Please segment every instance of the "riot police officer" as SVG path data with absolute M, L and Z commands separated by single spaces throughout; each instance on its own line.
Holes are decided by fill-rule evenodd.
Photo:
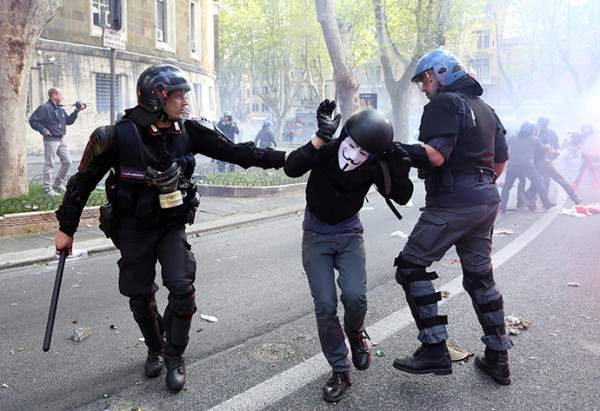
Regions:
M 119 291 L 129 298 L 130 308 L 148 347 L 145 375 L 150 378 L 158 377 L 166 363 L 166 384 L 172 391 L 178 391 L 184 386 L 186 377 L 183 353 L 188 343 L 192 316 L 196 310 L 194 286 L 196 263 L 186 238 L 185 223 L 192 223 L 198 202 L 192 176 L 195 164 L 194 155 L 200 153 L 207 156 L 237 164 L 243 167 L 257 166 L 265 168 L 283 167 L 285 152 L 257 149 L 252 143 L 234 144 L 206 119 L 186 120 L 182 119 L 187 103 L 186 93 L 191 89 L 182 71 L 173 65 L 155 65 L 148 68 L 140 75 L 137 85 L 138 105 L 126 111 L 124 117 L 114 126 L 99 127 L 92 134 L 86 147 L 77 173 L 69 180 L 63 202 L 56 213 L 60 225 L 55 238 L 56 250 L 71 250 L 81 213 L 90 193 L 106 173 L 112 169 L 106 183 L 107 194 L 113 213 L 105 211 L 101 224 L 120 250 L 119 271 Z M 161 265 L 162 281 L 169 291 L 168 303 L 163 316 L 159 314 L 154 295 L 157 290 L 155 266 L 157 260 Z
M 422 345 L 410 356 L 396 359 L 393 366 L 400 370 L 417 374 L 431 373 L 440 375 L 452 373 L 452 363 L 446 346 L 447 332 L 447 317 L 438 315 L 438 303 L 442 294 L 435 292 L 432 281 L 437 278 L 436 272 L 427 272 L 426 268 L 443 257 L 451 246 L 455 245 L 462 266 L 464 287 L 469 294 L 484 333 L 485 355 L 476 357 L 475 364 L 499 384 L 510 384 L 510 375 L 507 349 L 512 346 L 504 327 L 503 299 L 494 281 L 491 258 L 492 230 L 499 204 L 499 194 L 494 181 L 503 170 L 508 157 L 504 129 L 493 109 L 480 98 L 483 91 L 479 83 L 466 73 L 455 56 L 445 50 L 437 49 L 426 54 L 418 63 L 413 79 L 430 100 L 422 114 L 419 139 L 424 145 L 404 145 L 421 177 L 425 179 L 426 205 L 404 248 L 396 260 L 396 280 L 404 289 L 408 303 L 419 331 L 418 338 Z
M 406 204 L 412 194 L 413 186 L 408 176 L 411 161 L 403 150 L 393 147 L 393 127 L 381 113 L 373 109 L 362 110 L 349 117 L 342 128 L 339 138 L 333 139 L 340 122 L 340 115 L 334 116 L 335 102 L 326 100 L 317 109 L 318 130 L 310 142 L 289 154 L 284 170 L 290 177 L 298 177 L 310 171 L 306 192 L 307 203 L 303 223 L 302 258 L 315 308 L 318 333 L 324 355 L 332 368 L 332 374 L 323 388 L 323 399 L 328 402 L 338 402 L 344 395 L 351 384 L 348 351 L 344 339 L 344 333 L 350 343 L 352 362 L 357 370 L 366 370 L 370 365 L 371 361 L 364 324 L 367 311 L 366 282 L 367 276 L 362 224 L 359 217 L 359 211 L 372 184 L 399 204 Z M 337 282 L 341 290 L 341 300 L 345 310 L 343 330 L 337 315 L 337 295 L 334 268 L 340 273 Z M 389 175 L 386 184 L 385 172 Z
M 235 121 L 233 121 L 233 116 L 230 110 L 226 110 L 217 125 L 217 128 L 233 142 L 235 142 L 235 136 L 239 134 L 240 131 Z M 220 172 L 224 172 L 227 164 L 219 160 L 217 163 L 219 173 Z M 235 164 L 228 164 L 227 168 L 229 172 L 233 172 L 235 169 Z

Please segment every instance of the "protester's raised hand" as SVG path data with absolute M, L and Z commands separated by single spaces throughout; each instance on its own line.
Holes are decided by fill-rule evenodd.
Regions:
M 317 114 L 317 120 L 318 130 L 316 133 L 317 136 L 326 142 L 331 141 L 337 130 L 340 124 L 341 114 L 333 116 L 336 106 L 335 101 L 326 99 L 318 105 Z

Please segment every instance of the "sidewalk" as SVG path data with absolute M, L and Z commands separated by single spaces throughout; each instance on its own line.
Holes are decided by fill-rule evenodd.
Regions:
M 202 197 L 195 224 L 187 227 L 188 234 L 196 234 L 250 223 L 266 219 L 275 218 L 303 211 L 305 204 L 305 195 L 303 190 L 268 196 L 248 198 L 212 197 Z M 11 238 L 3 238 L 0 242 L 0 270 L 8 268 L 52 260 L 56 258 L 54 254 L 54 231 L 40 234 L 28 235 Z M 114 245 L 104 235 L 96 225 L 80 226 L 76 233 L 73 253 L 75 257 L 88 254 L 114 250 Z

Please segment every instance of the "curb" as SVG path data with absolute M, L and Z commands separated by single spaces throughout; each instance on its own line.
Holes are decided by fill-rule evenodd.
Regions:
M 236 197 L 240 198 L 245 197 L 253 197 L 295 192 L 304 190 L 306 186 L 307 182 L 302 182 L 300 183 L 296 183 L 273 186 L 229 186 L 217 185 L 197 184 L 198 191 L 201 196 L 228 197 Z
M 215 221 L 210 221 L 196 224 L 186 227 L 186 231 L 188 235 L 198 234 L 225 229 L 236 226 L 282 217 L 300 212 L 304 210 L 305 206 L 304 202 L 300 205 L 296 205 L 284 207 L 259 213 L 237 215 L 221 218 Z M 51 244 L 47 247 L 11 253 L 6 253 L 0 256 L 0 270 L 38 263 L 52 261 L 58 259 L 54 252 L 54 246 Z M 87 251 L 88 255 L 102 252 L 111 251 L 116 249 L 111 240 L 106 238 L 99 238 L 76 243 L 78 249 Z M 76 254 L 75 256 L 69 258 L 77 258 Z

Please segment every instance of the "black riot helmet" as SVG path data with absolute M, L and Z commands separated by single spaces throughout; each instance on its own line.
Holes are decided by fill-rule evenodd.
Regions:
M 381 112 L 372 108 L 366 108 L 351 115 L 345 122 L 344 128 L 350 137 L 363 149 L 372 154 L 381 154 L 393 141 L 394 134 L 392 125 Z
M 138 105 L 150 113 L 158 113 L 164 108 L 164 103 L 163 90 L 168 93 L 179 90 L 190 91 L 190 87 L 182 70 L 175 66 L 167 64 L 160 64 L 151 66 L 142 72 L 138 79 L 136 91 L 137 95 Z

